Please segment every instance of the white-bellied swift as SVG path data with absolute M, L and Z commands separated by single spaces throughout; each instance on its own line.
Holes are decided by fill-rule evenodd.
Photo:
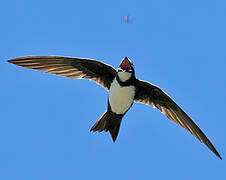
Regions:
M 105 131 L 105 132 L 109 131 L 114 142 L 118 135 L 122 118 L 130 108 L 134 102 L 138 102 L 150 105 L 155 108 L 158 108 L 167 118 L 185 128 L 202 142 L 216 155 L 221 159 L 222 159 L 220 155 L 210 141 L 201 130 L 183 110 L 163 91 L 158 87 L 148 82 L 143 81 L 136 78 L 133 64 L 126 56 L 121 62 L 118 69 L 116 69 L 111 66 L 98 61 L 89 59 L 54 56 L 29 56 L 25 57 L 21 57 L 9 60 L 8 62 L 27 68 L 39 70 L 58 75 L 74 79 L 89 79 L 94 81 L 109 91 L 107 110 L 93 126 L 90 131 L 99 131 L 97 132 Z

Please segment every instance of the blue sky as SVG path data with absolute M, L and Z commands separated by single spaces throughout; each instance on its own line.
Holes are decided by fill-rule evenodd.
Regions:
M 40 0 L 36 1 L 22 0 L 18 1 L 2 0 L 0 4 L 0 57 L 1 61 L 0 70 L 1 87 L 0 100 L 0 179 L 9 180 L 89 179 L 173 179 L 225 179 L 226 119 L 225 111 L 226 89 L 225 77 L 226 57 L 226 10 L 226 2 L 222 0 L 213 1 L 207 0 L 194 1 L 162 0 L 156 1 L 140 0 L 90 1 L 86 0 L 80 1 L 73 0 L 63 1 Z M 28 55 L 55 55 L 81 57 L 85 57 L 99 60 L 117 67 L 123 57 L 128 56 L 134 63 L 137 77 L 151 82 L 159 86 L 169 94 L 194 120 L 209 138 L 223 157 L 223 161 L 219 160 L 210 150 L 182 128 L 166 119 L 159 111 L 151 107 L 140 104 L 134 104 L 123 120 L 117 142 L 113 143 L 108 133 L 90 133 L 89 129 L 102 114 L 105 110 L 107 105 L 107 92 L 101 87 L 87 80 L 73 80 L 15 66 L 6 62 L 8 59 Z M 124 23 L 122 19 L 126 14 L 130 17 L 130 23 Z

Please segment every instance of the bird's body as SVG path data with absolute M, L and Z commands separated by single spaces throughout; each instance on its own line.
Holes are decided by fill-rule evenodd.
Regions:
M 109 92 L 109 104 L 111 108 L 112 111 L 117 114 L 123 114 L 128 111 L 128 110 L 131 106 L 133 104 L 135 93 L 135 87 L 134 85 L 122 86 L 119 83 L 116 78 L 115 78 L 111 84 Z
M 87 59 L 53 56 L 29 56 L 25 57 L 22 57 L 9 60 L 8 62 L 28 68 L 45 71 L 45 72 L 62 76 L 74 79 L 81 79 L 86 78 L 94 81 L 109 91 L 108 102 L 108 106 L 106 111 L 94 125 L 91 129 L 91 131 L 109 131 L 112 137 L 113 141 L 115 141 L 118 135 L 122 118 L 130 108 L 134 102 L 138 102 L 150 105 L 155 108 L 158 108 L 167 118 L 183 127 L 196 137 L 202 142 L 214 153 L 221 159 L 221 157 L 213 145 L 201 130 L 183 110 L 163 91 L 158 87 L 148 82 L 143 81 L 136 78 L 133 64 L 127 57 L 122 60 L 118 69 L 112 67 L 99 61 Z

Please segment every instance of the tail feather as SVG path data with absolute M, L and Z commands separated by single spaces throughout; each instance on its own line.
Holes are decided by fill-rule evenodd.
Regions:
M 112 112 L 106 111 L 100 118 L 93 126 L 90 131 L 96 131 L 100 132 L 105 131 L 105 132 L 109 131 L 114 142 L 115 142 L 116 138 L 117 138 L 121 123 L 122 117 L 122 115 L 118 115 Z
M 95 131 L 93 132 L 97 131 L 100 132 L 104 130 L 105 131 L 107 131 L 106 126 L 107 113 L 105 112 L 99 119 L 92 127 L 90 130 L 91 131 Z

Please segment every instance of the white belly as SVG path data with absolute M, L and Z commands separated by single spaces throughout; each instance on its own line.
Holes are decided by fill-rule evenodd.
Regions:
M 112 82 L 109 92 L 109 101 L 111 108 L 112 111 L 117 114 L 123 114 L 129 109 L 132 104 L 134 100 L 135 92 L 135 88 L 134 86 L 130 86 L 122 87 L 120 86 L 116 79 Z

